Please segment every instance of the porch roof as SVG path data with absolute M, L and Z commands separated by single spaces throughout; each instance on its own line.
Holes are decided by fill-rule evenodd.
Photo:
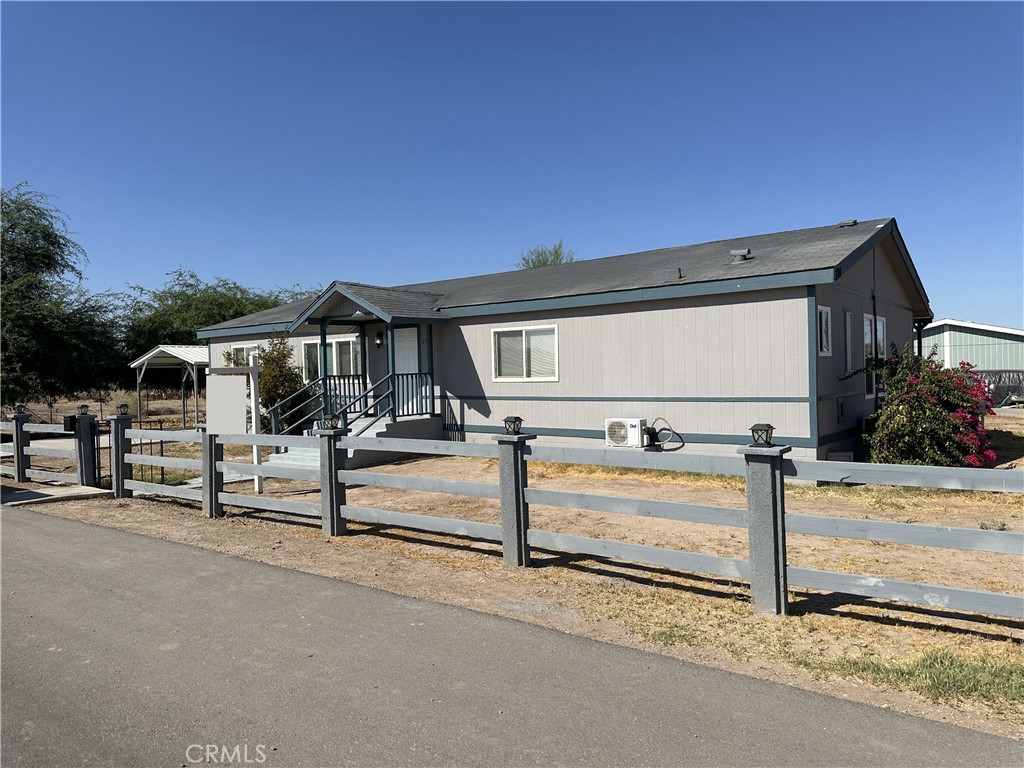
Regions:
M 380 320 L 389 323 L 406 320 L 434 322 L 448 318 L 435 308 L 443 298 L 441 294 L 408 289 L 392 288 L 356 283 L 335 281 L 301 312 L 290 324 L 289 331 L 294 331 L 305 323 L 324 318 L 336 318 L 352 323 Z

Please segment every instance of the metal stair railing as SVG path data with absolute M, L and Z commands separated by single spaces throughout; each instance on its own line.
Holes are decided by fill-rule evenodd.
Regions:
M 409 373 L 405 374 L 387 374 L 383 378 L 345 400 L 340 399 L 355 390 L 356 376 L 324 376 L 310 382 L 269 409 L 273 434 L 285 434 L 325 416 L 324 401 L 328 402 L 332 412 L 346 428 L 363 417 L 372 416 L 371 420 L 361 426 L 352 434 L 357 437 L 385 417 L 427 415 L 433 413 L 434 397 L 431 374 L 426 373 Z M 302 414 L 301 418 L 282 428 L 282 424 L 295 414 Z M 303 395 L 307 397 L 283 413 L 283 407 L 295 401 Z M 306 411 L 313 403 L 317 403 L 316 408 Z

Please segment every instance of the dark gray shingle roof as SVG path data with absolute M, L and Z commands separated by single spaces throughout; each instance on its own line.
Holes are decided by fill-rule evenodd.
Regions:
M 835 267 L 892 219 L 878 219 L 847 227 L 831 226 L 746 237 L 581 261 L 553 267 L 521 270 L 398 287 L 444 295 L 439 308 L 465 306 L 528 299 L 553 298 L 653 287 L 669 284 L 698 283 L 742 277 L 754 277 Z M 750 248 L 752 258 L 741 264 L 732 264 L 731 250 Z
M 859 222 L 852 226 L 835 225 L 752 236 L 587 260 L 556 266 L 389 287 L 335 281 L 330 288 L 338 287 L 392 316 L 410 318 L 443 316 L 445 309 L 517 301 L 578 296 L 601 293 L 804 272 L 837 267 L 894 220 L 887 218 Z M 203 331 L 249 327 L 295 320 L 314 304 L 314 300 L 306 299 L 209 327 Z M 732 250 L 750 249 L 750 259 L 739 264 L 733 263 Z

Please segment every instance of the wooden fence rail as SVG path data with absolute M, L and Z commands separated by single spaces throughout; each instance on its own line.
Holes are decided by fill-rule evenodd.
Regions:
M 113 417 L 112 424 L 114 493 L 123 497 L 137 490 L 199 501 L 211 517 L 223 516 L 226 505 L 321 520 L 325 535 L 344 535 L 349 520 L 501 542 L 505 563 L 529 567 L 531 548 L 615 559 L 748 581 L 756 610 L 787 613 L 790 586 L 1024 619 L 1023 596 L 796 567 L 786 567 L 786 539 L 792 533 L 1024 556 L 1024 534 L 1019 533 L 785 513 L 785 480 L 869 483 L 1024 494 L 1024 475 L 1015 472 L 789 460 L 786 446 L 740 448 L 737 457 L 576 448 L 531 446 L 529 435 L 498 435 L 494 444 L 347 436 L 345 429 L 317 430 L 312 436 L 215 435 L 181 431 L 132 430 L 128 418 Z M 742 509 L 528 487 L 529 464 L 537 461 L 745 476 L 747 507 Z M 530 525 L 530 505 L 652 517 L 747 529 L 748 558 L 740 559 L 541 530 Z M 500 500 L 500 525 L 355 506 L 346 503 L 346 489 L 356 486 L 452 494 Z M 479 483 L 345 468 L 349 450 L 369 450 L 408 454 L 484 457 L 498 460 L 498 483 Z M 320 504 L 224 491 L 224 473 L 320 482 Z M 223 446 L 233 444 L 284 448 L 315 447 L 320 450 L 320 469 L 224 461 Z M 142 456 L 131 453 L 131 441 L 154 436 L 202 444 L 202 459 Z M 159 466 L 203 472 L 201 490 L 132 480 L 132 466 Z

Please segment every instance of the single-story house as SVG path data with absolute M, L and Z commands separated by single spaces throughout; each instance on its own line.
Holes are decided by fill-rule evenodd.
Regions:
M 886 218 L 674 247 L 540 268 L 390 287 L 335 281 L 317 296 L 201 329 L 198 335 L 209 343 L 211 360 L 240 359 L 274 333 L 287 333 L 312 393 L 322 385 L 353 419 L 383 411 L 390 418 L 431 416 L 451 439 L 482 440 L 504 430 L 503 417 L 522 416 L 525 430 L 549 441 L 605 441 L 605 419 L 665 419 L 690 449 L 725 452 L 750 441 L 749 426 L 764 421 L 775 426 L 775 442 L 795 446 L 795 455 L 820 458 L 853 448 L 863 417 L 875 411 L 878 395 L 874 375 L 857 372 L 873 354 L 885 355 L 891 343 L 901 347 L 934 318 L 925 291 L 894 218 Z
M 950 319 L 942 319 L 933 322 L 923 329 L 922 338 L 925 354 L 934 347 L 947 368 L 956 366 L 963 360 L 975 366 L 975 370 L 990 383 L 996 403 L 1004 402 L 1009 395 L 1024 396 L 1024 330 Z

